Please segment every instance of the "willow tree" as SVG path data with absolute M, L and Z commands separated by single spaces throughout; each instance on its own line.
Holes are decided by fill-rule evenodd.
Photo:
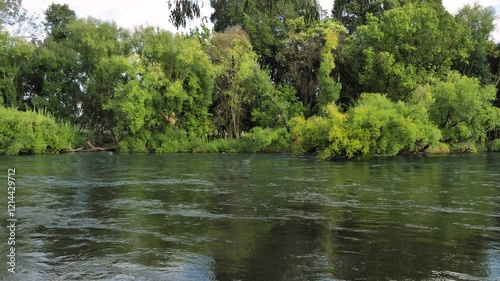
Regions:
M 284 41 L 283 47 L 278 53 L 277 59 L 285 70 L 282 83 L 293 86 L 297 91 L 297 96 L 304 106 L 306 111 L 306 116 L 310 116 L 318 112 L 319 107 L 323 106 L 330 102 L 335 101 L 339 98 L 340 92 L 340 84 L 337 83 L 337 78 L 334 72 L 338 45 L 341 36 L 345 33 L 345 29 L 338 22 L 326 20 L 314 25 L 307 26 L 302 18 L 298 18 L 289 22 L 288 36 Z
M 441 81 L 437 81 L 431 88 L 435 101 L 430 107 L 429 112 L 431 120 L 443 131 L 443 141 L 454 144 L 484 142 L 487 137 L 487 132 L 498 128 L 500 121 L 500 110 L 492 105 L 495 98 L 496 90 L 493 85 L 481 86 L 480 81 L 475 78 L 471 78 L 463 76 L 456 72 L 452 72 Z
M 219 131 L 225 131 L 229 138 L 239 138 L 242 132 L 250 130 L 251 110 L 254 104 L 263 96 L 267 96 L 274 90 L 269 76 L 265 71 L 261 69 L 257 61 L 257 56 L 253 50 L 247 33 L 239 27 L 231 27 L 226 32 L 216 34 L 211 38 L 208 52 L 216 67 L 216 77 L 214 91 L 214 106 L 212 109 L 215 125 Z
M 408 4 L 400 8 L 395 8 L 384 13 L 380 19 L 370 14 L 367 15 L 367 24 L 358 27 L 355 33 L 346 40 L 343 51 L 343 59 L 350 70 L 344 74 L 355 76 L 354 83 L 361 86 L 360 92 L 372 92 L 387 93 L 392 100 L 405 100 L 420 85 L 427 83 L 429 78 L 435 75 L 446 75 L 454 61 L 462 61 L 466 59 L 472 48 L 472 39 L 464 26 L 459 25 L 451 15 L 443 9 L 424 3 L 418 4 Z
M 213 67 L 197 38 L 188 38 L 181 36 L 175 36 L 168 32 L 149 27 L 137 29 L 133 35 L 132 43 L 135 54 L 115 57 L 111 60 L 105 61 L 103 68 L 111 71 L 117 69 L 116 73 L 121 76 L 115 89 L 114 97 L 107 102 L 106 107 L 114 113 L 115 135 L 126 135 L 131 136 L 146 143 L 148 147 L 154 146 L 165 133 L 169 129 L 186 132 L 191 136 L 200 137 L 206 136 L 210 131 L 209 107 L 212 102 L 213 74 Z
M 475 77 L 479 79 L 483 85 L 496 82 L 495 78 L 495 74 L 488 60 L 488 56 L 494 48 L 494 43 L 490 38 L 491 33 L 495 30 L 495 26 L 494 22 L 495 18 L 495 9 L 492 7 L 483 7 L 476 3 L 473 5 L 467 5 L 459 10 L 455 17 L 457 21 L 461 26 L 465 26 L 470 33 L 473 41 L 473 49 L 465 61 L 456 61 L 453 67 L 464 75 Z

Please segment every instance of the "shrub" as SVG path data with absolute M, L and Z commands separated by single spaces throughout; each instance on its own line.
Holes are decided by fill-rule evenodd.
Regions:
M 328 146 L 329 142 L 328 137 L 329 131 L 331 127 L 330 120 L 322 116 L 314 116 L 306 120 L 303 116 L 293 118 L 290 122 L 290 135 L 292 152 L 299 154 L 307 152 L 315 152 L 323 150 Z
M 325 107 L 324 117 L 313 117 L 307 120 L 301 117 L 293 119 L 291 125 L 291 132 L 294 151 L 300 152 L 316 150 L 320 152 L 320 158 L 343 157 L 370 157 L 376 155 L 392 156 L 402 152 L 417 152 L 423 150 L 430 145 L 437 142 L 441 136 L 440 131 L 430 122 L 424 108 L 417 114 L 415 109 L 411 109 L 403 102 L 394 103 L 381 94 L 362 94 L 358 104 L 346 113 L 341 113 L 335 104 L 330 104 Z
M 493 141 L 488 145 L 488 150 L 494 152 L 500 152 L 500 139 L 497 139 Z
M 32 111 L 24 112 L 13 109 L 0 108 L 0 153 L 8 155 L 27 154 L 57 153 L 67 148 L 71 142 L 78 142 L 78 137 L 74 130 L 67 124 L 63 124 L 57 123 L 53 117 Z
M 189 138 L 185 130 L 168 127 L 164 133 L 155 133 L 152 138 L 150 147 L 152 151 L 158 153 L 165 153 L 186 152 L 190 151 L 190 143 Z
M 273 129 L 269 128 L 253 127 L 249 133 L 243 135 L 240 140 L 242 145 L 241 150 L 251 152 L 280 152 L 288 150 L 289 134 L 285 128 L 281 128 Z

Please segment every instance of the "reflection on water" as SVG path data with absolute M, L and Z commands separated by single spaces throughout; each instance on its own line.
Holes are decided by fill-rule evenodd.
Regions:
M 416 156 L 366 161 L 318 161 L 314 158 L 275 154 L 181 154 L 163 155 L 91 153 L 27 157 L 0 157 L 1 170 L 15 167 L 18 180 L 17 198 L 19 225 L 17 236 L 18 272 L 14 278 L 5 271 L 7 243 L 0 243 L 3 280 L 281 280 L 494 280 L 500 277 L 500 154 L 488 154 L 430 157 Z M 3 211 L 0 216 L 4 230 L 7 216 Z M 6 209 L 4 199 L 0 207 Z

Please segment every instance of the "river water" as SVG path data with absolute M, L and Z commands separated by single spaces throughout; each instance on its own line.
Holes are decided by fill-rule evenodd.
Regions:
M 429 156 L 412 156 L 374 159 L 369 161 L 320 161 L 312 157 L 300 157 L 284 154 L 170 154 L 166 155 L 124 154 L 104 152 L 24 157 L 0 157 L 4 190 L 0 204 L 2 230 L 0 244 L 0 280 L 190 280 L 500 280 L 500 154 Z M 7 189 L 5 184 L 8 168 L 16 168 L 16 214 L 18 218 L 16 232 L 16 274 L 7 273 Z

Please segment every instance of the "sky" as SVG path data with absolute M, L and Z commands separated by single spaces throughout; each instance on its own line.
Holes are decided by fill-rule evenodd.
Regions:
M 120 26 L 130 28 L 140 25 L 150 25 L 162 27 L 173 32 L 177 31 L 173 25 L 168 21 L 169 12 L 167 4 L 167 0 L 65 0 L 23 0 L 23 6 L 29 11 L 37 14 L 43 19 L 43 13 L 51 3 L 68 4 L 70 8 L 74 10 L 79 17 L 85 17 L 90 16 L 105 20 L 114 21 Z M 497 12 L 496 29 L 493 33 L 493 37 L 496 42 L 500 42 L 500 0 L 443 0 L 443 4 L 451 14 L 455 14 L 462 6 L 476 2 L 483 6 L 493 6 Z M 202 12 L 202 16 L 208 19 L 207 27 L 211 27 L 209 19 L 213 10 L 209 4 L 209 0 L 198 0 L 203 4 Z M 321 7 L 329 12 L 333 5 L 334 0 L 319 0 Z M 199 19 L 188 24 L 187 28 L 178 31 L 186 31 L 202 24 Z

